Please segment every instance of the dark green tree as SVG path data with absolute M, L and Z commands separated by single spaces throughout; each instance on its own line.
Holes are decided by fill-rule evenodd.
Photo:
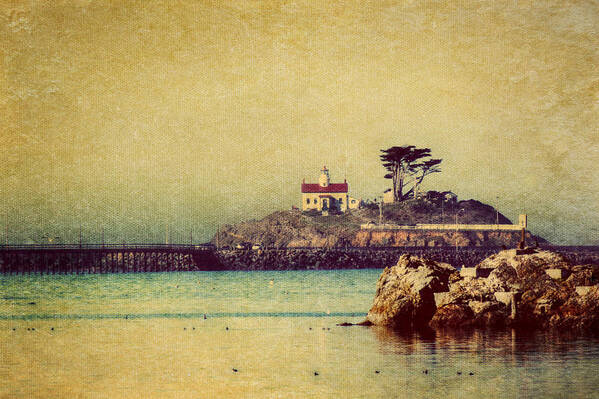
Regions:
M 441 172 L 440 166 L 439 166 L 443 159 L 430 159 L 425 161 L 418 164 L 413 165 L 412 169 L 414 173 L 413 180 L 413 184 L 411 188 L 404 194 L 404 198 L 408 198 L 418 193 L 418 189 L 425 177 L 431 174 Z
M 387 171 L 384 177 L 392 180 L 394 197 L 394 201 L 401 201 L 407 198 L 415 192 L 426 176 L 432 173 L 441 172 L 439 166 L 442 160 L 440 159 L 428 159 L 431 155 L 431 150 L 428 148 L 417 148 L 414 146 L 411 145 L 407 146 L 396 146 L 381 150 L 382 154 L 380 156 L 382 162 Z

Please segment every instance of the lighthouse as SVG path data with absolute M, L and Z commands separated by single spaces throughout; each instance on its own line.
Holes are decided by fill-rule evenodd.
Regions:
M 340 183 L 331 183 L 329 171 L 326 166 L 323 166 L 317 183 L 306 183 L 305 178 L 301 185 L 302 201 L 302 211 L 315 210 L 326 212 L 331 211 L 346 212 L 348 208 L 357 208 L 361 201 L 349 197 L 348 192 L 348 185 L 347 181 Z

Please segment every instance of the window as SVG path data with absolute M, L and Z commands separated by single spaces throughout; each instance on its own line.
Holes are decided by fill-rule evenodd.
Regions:
M 306 200 L 307 205 L 308 204 L 310 204 L 310 200 L 308 197 Z
M 315 198 L 314 201 L 315 205 L 318 201 L 318 199 Z
M 343 204 L 343 199 L 341 198 L 339 198 L 339 204 Z
M 351 202 L 352 204 L 356 204 L 354 203 L 357 201 L 353 200 Z

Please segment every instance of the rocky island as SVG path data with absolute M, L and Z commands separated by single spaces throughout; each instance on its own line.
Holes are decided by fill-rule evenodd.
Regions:
M 529 249 L 528 251 L 505 250 L 490 256 L 474 267 L 458 270 L 451 265 L 408 255 L 402 255 L 396 265 L 384 269 L 378 281 L 374 302 L 364 323 L 385 326 L 400 330 L 419 328 L 514 327 L 534 329 L 556 328 L 562 330 L 593 331 L 599 328 L 599 265 L 576 265 L 560 254 L 549 251 Z
M 455 266 L 472 266 L 504 247 L 515 247 L 521 239 L 521 231 L 502 229 L 502 227 L 513 227 L 512 222 L 492 207 L 475 200 L 458 201 L 453 193 L 447 201 L 448 194 L 432 191 L 416 198 L 382 205 L 382 219 L 380 203 L 366 203 L 362 207 L 341 212 L 330 211 L 324 214 L 313 209 L 306 211 L 295 209 L 275 212 L 259 220 L 248 221 L 221 227 L 211 241 L 218 259 L 219 270 L 286 270 L 311 269 L 381 268 L 395 264 L 401 254 L 409 253 L 418 256 L 426 256 L 437 261 L 450 263 Z M 488 230 L 448 229 L 393 229 L 393 225 L 412 226 L 419 224 L 452 224 L 457 221 L 462 225 L 480 224 L 490 226 Z M 547 244 L 546 240 L 526 232 L 526 241 Z M 386 223 L 381 229 L 376 224 L 381 219 Z
M 457 219 L 460 224 L 486 224 L 500 227 L 494 230 L 423 230 L 363 229 L 365 224 L 378 222 L 380 209 L 379 204 L 373 203 L 342 213 L 329 212 L 328 216 L 318 212 L 295 209 L 275 212 L 261 219 L 223 226 L 211 240 L 216 257 L 213 262 L 215 270 L 275 270 L 384 268 L 395 264 L 403 253 L 458 267 L 472 268 L 490 256 L 506 248 L 516 248 L 521 238 L 521 231 L 502 230 L 501 226 L 508 226 L 513 223 L 493 207 L 472 199 L 463 201 L 438 199 L 442 193 L 430 192 L 421 197 L 382 205 L 382 215 L 385 223 L 401 225 L 415 225 L 419 223 L 454 223 Z M 561 247 L 553 246 L 545 240 L 526 231 L 526 242 L 554 251 L 567 258 L 573 264 L 599 264 L 599 251 L 593 247 Z
M 392 247 L 441 247 L 448 246 L 471 247 L 512 247 L 517 245 L 520 239 L 520 232 L 496 230 L 480 231 L 408 231 L 402 230 L 390 231 L 361 229 L 361 224 L 376 223 L 379 218 L 379 204 L 371 203 L 360 208 L 343 213 L 330 213 L 324 217 L 320 212 L 311 211 L 306 212 L 296 209 L 275 212 L 261 219 L 223 226 L 210 242 L 220 248 L 257 245 L 270 248 L 301 248 Z M 382 219 L 387 223 L 402 225 L 415 225 L 419 223 L 436 224 L 452 224 L 457 221 L 462 224 L 486 224 L 509 225 L 511 221 L 491 206 L 482 203 L 476 200 L 446 201 L 435 192 L 430 192 L 421 197 L 383 205 L 382 210 Z M 544 239 L 526 232 L 528 242 L 547 243 Z

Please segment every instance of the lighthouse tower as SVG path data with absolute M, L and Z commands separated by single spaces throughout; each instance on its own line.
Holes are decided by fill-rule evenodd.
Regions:
M 321 174 L 319 178 L 319 186 L 322 187 L 328 187 L 330 183 L 330 181 L 329 170 L 325 167 L 327 166 L 323 166 L 322 171 L 321 169 Z

